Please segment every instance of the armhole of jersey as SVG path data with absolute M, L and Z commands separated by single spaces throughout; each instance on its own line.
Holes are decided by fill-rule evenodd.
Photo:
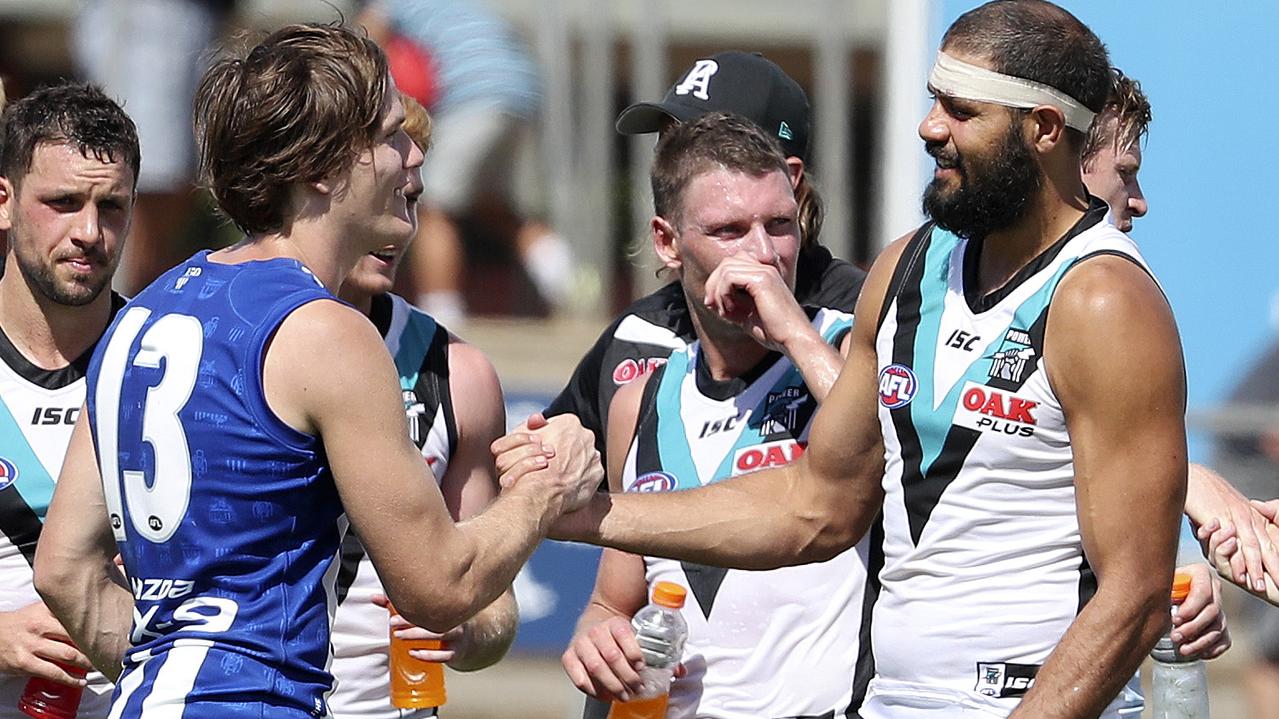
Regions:
M 273 438 L 291 448 L 302 451 L 315 451 L 319 437 L 296 430 L 278 417 L 267 401 L 264 385 L 264 375 L 266 351 L 267 346 L 283 323 L 291 314 L 306 304 L 316 301 L 337 299 L 317 287 L 298 290 L 287 295 L 275 304 L 265 315 L 270 321 L 258 328 L 248 340 L 244 354 L 245 380 L 245 391 L 256 395 L 260 403 L 249 397 L 244 400 L 249 410 L 258 421 L 261 429 Z
M 911 238 L 900 256 L 894 269 L 892 277 L 881 306 L 876 327 L 877 331 L 883 325 L 893 301 L 899 293 L 913 265 L 922 258 L 935 225 L 931 220 L 923 224 Z
M 450 458 L 456 454 L 459 441 L 457 423 L 450 390 L 449 350 L 450 336 L 447 329 L 437 323 L 436 330 L 424 359 L 423 368 L 435 379 L 440 411 L 444 413 Z
M 1171 309 L 1171 303 L 1159 282 L 1147 266 L 1135 257 L 1122 251 L 1111 249 L 1101 249 L 1083 255 L 1073 260 L 1063 273 L 1053 290 L 1054 295 L 1061 282 L 1067 274 L 1088 259 L 1100 256 L 1114 256 L 1127 260 L 1142 270 L 1152 280 Z M 1183 387 L 1187 388 L 1187 395 L 1189 383 L 1186 366 L 1183 361 L 1182 365 L 1183 375 Z M 1187 401 L 1187 397 L 1183 396 L 1183 403 Z M 1045 332 L 1046 330 L 1046 317 L 1045 319 Z
M 640 405 L 636 415 L 635 425 L 632 429 L 632 445 L 639 436 L 641 428 L 651 419 L 655 421 L 656 409 L 657 404 L 656 399 L 668 366 L 664 364 L 652 372 L 646 379 L 646 384 L 640 398 Z

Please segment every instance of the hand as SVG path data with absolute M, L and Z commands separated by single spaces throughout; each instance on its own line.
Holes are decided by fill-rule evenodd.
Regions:
M 466 623 L 441 634 L 414 625 L 397 613 L 390 616 L 390 630 L 398 640 L 439 640 L 446 643 L 439 650 L 411 649 L 408 654 L 417 660 L 439 663 L 449 663 L 459 656 L 465 656 L 469 644 L 467 640 Z M 388 609 L 390 608 L 389 600 L 385 595 L 375 594 L 371 600 L 375 605 Z
M 595 443 L 594 435 L 583 427 L 575 415 L 562 415 L 546 420 L 535 414 L 527 424 L 530 431 L 513 433 L 495 441 L 492 446 L 504 487 L 532 480 L 545 484 L 559 501 L 559 506 L 555 508 L 555 515 L 573 511 L 586 505 L 602 483 L 605 475 Z M 543 448 L 536 449 L 531 446 L 536 441 L 542 442 Z M 546 467 L 538 468 L 544 461 Z
M 811 329 L 809 319 L 794 297 L 793 289 L 786 284 L 777 267 L 759 262 L 740 253 L 724 259 L 708 278 L 705 287 L 705 305 L 722 317 L 748 330 L 757 341 L 775 351 L 783 351 L 787 343 L 797 335 Z
M 1222 654 L 1232 646 L 1221 601 L 1221 583 L 1210 566 L 1200 562 L 1176 568 L 1177 572 L 1191 574 L 1190 593 L 1180 605 L 1174 608 L 1172 638 L 1182 656 L 1198 659 L 1214 659 Z
M 1204 542 L 1208 557 L 1222 575 L 1252 593 L 1265 596 L 1267 589 L 1267 577 L 1279 579 L 1279 547 L 1268 528 L 1272 523 L 1220 475 L 1199 465 L 1191 464 L 1185 512 L 1200 526 L 1196 535 Z
M 629 620 L 621 616 L 613 616 L 586 629 L 577 632 L 561 658 L 563 668 L 574 685 L 582 692 L 601 701 L 628 701 L 642 686 L 639 672 L 644 666 L 644 660 Z
M 87 657 L 75 648 L 65 630 L 42 602 L 38 601 L 12 612 L 0 612 L 0 634 L 4 639 L 0 644 L 0 673 L 41 678 L 72 686 L 85 686 L 85 680 L 71 675 L 52 661 L 57 661 L 89 670 L 94 669 Z

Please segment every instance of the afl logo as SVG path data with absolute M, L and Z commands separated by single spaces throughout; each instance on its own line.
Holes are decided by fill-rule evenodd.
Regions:
M 675 489 L 677 485 L 677 481 L 671 474 L 659 471 L 646 474 L 639 477 L 631 486 L 629 491 L 634 492 L 660 492 L 671 491 Z
M 0 491 L 12 485 L 17 478 L 18 472 L 16 465 L 10 460 L 0 457 Z
M 890 410 L 902 407 L 910 403 L 917 390 L 917 382 L 916 377 L 910 368 L 901 364 L 893 364 L 882 370 L 879 376 L 879 396 L 881 404 Z

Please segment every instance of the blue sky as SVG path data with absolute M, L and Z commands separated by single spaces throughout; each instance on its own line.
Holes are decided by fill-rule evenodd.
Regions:
M 1279 328 L 1279 244 L 1269 223 L 1274 206 L 1273 138 L 1263 128 L 1279 121 L 1279 83 L 1272 74 L 1275 65 L 1265 52 L 1279 28 L 1279 4 L 1258 0 L 1217 3 L 1143 0 L 1067 0 L 1061 4 L 1090 26 L 1107 44 L 1114 64 L 1139 81 L 1152 102 L 1154 118 L 1139 178 L 1150 204 L 1150 214 L 1136 222 L 1132 234 L 1163 284 L 1177 316 L 1187 360 L 1191 410 L 1218 406 Z M 961 13 L 981 3 L 942 0 L 936 36 Z M 1205 459 L 1205 444 L 1193 442 L 1192 458 Z M 1134 381 L 1140 381 L 1141 367 L 1133 367 Z

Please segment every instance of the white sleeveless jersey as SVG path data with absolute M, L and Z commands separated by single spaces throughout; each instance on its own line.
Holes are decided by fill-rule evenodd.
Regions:
M 689 674 L 673 683 L 668 718 L 756 719 L 774 717 L 853 716 L 873 669 L 863 623 L 874 596 L 866 581 L 870 539 L 826 562 L 766 571 L 728 570 L 645 556 L 647 584 L 668 580 L 690 589 L 683 613 L 690 630 L 683 660 Z M 716 383 L 699 363 L 700 342 L 687 348 L 676 351 L 646 386 L 636 434 L 625 462 L 622 484 L 625 491 L 666 491 L 697 487 L 748 472 L 789 463 L 802 454 L 817 405 L 795 367 L 782 355 L 773 355 L 745 377 Z M 812 323 L 829 343 L 838 344 L 851 325 L 851 314 L 817 309 Z
M 937 227 L 917 233 L 901 256 L 886 298 L 876 341 L 879 371 L 879 413 L 885 445 L 883 586 L 871 622 L 877 672 L 862 714 L 869 719 L 893 717 L 1007 716 L 1034 682 L 1036 673 L 1097 587 L 1082 546 L 1076 511 L 1072 451 L 1062 410 L 1045 373 L 1043 353 L 1046 319 L 1054 291 L 1067 271 L 1079 261 L 1098 254 L 1120 255 L 1146 268 L 1134 244 L 1105 219 L 1105 207 L 1095 203 L 1074 228 L 995 293 L 979 298 L 971 290 L 979 247 Z M 1114 701 L 1105 716 L 1141 710 L 1141 696 L 1130 688 Z
M 93 350 L 89 348 L 77 362 L 53 371 L 37 367 L 18 351 L 6 335 L 0 330 L 0 612 L 13 612 L 40 600 L 34 589 L 32 566 L 36 545 L 73 429 L 85 397 L 85 370 Z M 79 715 L 84 719 L 98 719 L 108 716 L 112 685 L 96 672 L 89 674 L 89 688 L 84 692 Z M 0 673 L 0 719 L 28 719 L 16 707 L 28 678 Z M 113 312 L 123 304 L 123 298 L 113 297 Z
M 343 543 L 338 581 L 338 605 L 332 635 L 334 654 L 331 670 L 335 680 L 329 703 L 333 719 L 388 719 L 435 716 L 435 709 L 411 711 L 395 709 L 389 702 L 389 619 L 387 611 L 371 602 L 373 595 L 385 592 L 372 564 L 356 536 L 349 532 Z M 382 333 L 398 370 L 411 437 L 417 443 L 437 482 L 444 477 L 457 442 L 456 428 L 448 385 L 447 330 L 395 294 L 376 297 L 371 318 Z

